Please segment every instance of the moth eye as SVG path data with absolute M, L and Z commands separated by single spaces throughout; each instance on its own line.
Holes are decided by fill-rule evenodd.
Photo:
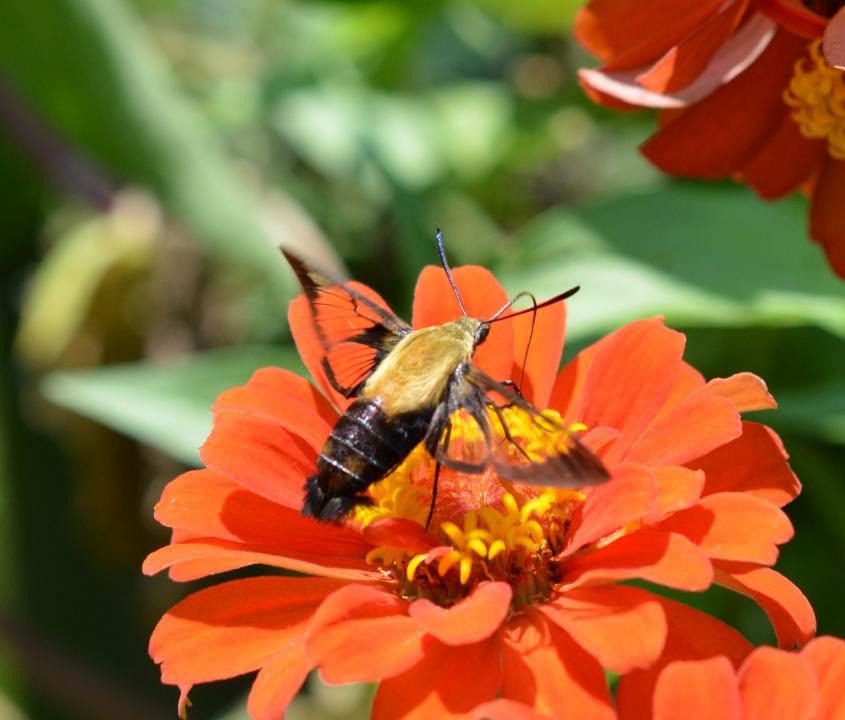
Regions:
M 476 332 L 474 341 L 476 346 L 484 342 L 489 334 L 490 328 L 490 324 L 481 324 Z

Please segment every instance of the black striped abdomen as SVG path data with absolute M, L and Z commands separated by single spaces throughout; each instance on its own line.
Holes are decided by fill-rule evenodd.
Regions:
M 381 479 L 401 463 L 414 448 L 424 439 L 434 409 L 391 417 L 386 414 L 376 400 L 361 399 L 355 401 L 335 425 L 317 460 L 317 473 L 306 482 L 306 496 L 302 511 L 303 515 L 312 516 L 322 521 L 335 521 L 344 517 L 354 505 L 368 503 L 368 498 L 362 494 L 370 484 Z

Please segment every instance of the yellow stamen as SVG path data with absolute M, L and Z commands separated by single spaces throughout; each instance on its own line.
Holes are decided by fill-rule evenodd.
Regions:
M 845 82 L 842 71 L 827 65 L 821 49 L 821 40 L 817 39 L 808 46 L 809 58 L 802 58 L 796 62 L 793 77 L 783 95 L 785 103 L 793 108 L 792 117 L 798 125 L 802 134 L 809 139 L 827 139 L 828 153 L 836 159 L 845 159 Z

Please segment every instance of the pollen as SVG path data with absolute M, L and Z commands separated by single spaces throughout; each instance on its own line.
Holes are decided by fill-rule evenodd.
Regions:
M 585 499 L 580 491 L 535 487 L 509 483 L 489 469 L 477 474 L 460 472 L 442 467 L 434 513 L 429 531 L 435 546 L 428 552 L 414 554 L 400 548 L 376 547 L 367 554 L 366 561 L 398 581 L 405 597 L 426 597 L 446 607 L 467 595 L 475 584 L 487 580 L 506 581 L 514 588 L 514 606 L 528 604 L 547 595 L 555 582 L 556 567 L 553 558 L 561 551 L 572 513 Z M 409 519 L 423 526 L 428 518 L 436 462 L 420 444 L 388 477 L 370 487 L 372 505 L 357 507 L 351 520 L 362 528 L 378 520 L 389 518 Z M 523 438 L 521 446 L 532 460 L 543 461 L 549 449 L 531 441 L 529 424 L 521 423 L 519 414 L 505 410 L 503 416 L 489 415 L 492 433 L 503 436 L 505 423 L 511 438 Z M 451 446 L 464 453 L 485 440 L 476 422 L 459 410 L 452 418 Z M 550 427 L 561 428 L 561 448 L 565 449 L 571 433 L 585 429 L 582 424 L 564 427 L 560 415 L 547 410 Z
M 802 58 L 796 62 L 793 76 L 783 96 L 787 105 L 793 108 L 792 117 L 798 125 L 802 134 L 809 139 L 827 139 L 828 152 L 832 157 L 840 160 L 845 159 L 845 82 L 842 71 L 829 66 L 824 59 L 821 47 L 821 40 L 815 40 L 808 46 L 809 58 Z

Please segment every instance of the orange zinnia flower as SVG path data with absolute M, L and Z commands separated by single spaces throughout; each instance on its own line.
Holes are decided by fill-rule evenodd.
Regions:
M 661 108 L 660 128 L 641 148 L 645 156 L 663 171 L 680 176 L 714 179 L 731 177 L 749 183 L 764 199 L 776 199 L 801 187 L 811 195 L 810 235 L 823 246 L 833 271 L 845 278 L 845 215 L 840 211 L 845 192 L 845 82 L 842 71 L 828 64 L 831 56 L 845 57 L 845 45 L 840 38 L 845 12 L 829 20 L 844 3 L 836 0 L 618 0 L 592 0 L 578 15 L 575 30 L 578 41 L 603 61 L 601 69 L 580 71 L 582 84 L 592 100 L 618 109 Z M 820 45 L 826 30 L 825 45 L 826 60 Z
M 620 719 L 625 720 L 668 720 L 678 718 L 694 720 L 751 720 L 757 718 L 782 718 L 792 720 L 834 720 L 845 716 L 845 640 L 826 636 L 813 639 L 799 654 L 767 647 L 756 648 L 745 660 L 736 672 L 730 660 L 723 656 L 697 661 L 674 662 L 662 670 L 652 697 L 636 697 L 636 702 L 620 703 Z
M 487 717 L 506 717 L 523 706 L 557 717 L 611 718 L 615 713 L 602 668 L 622 674 L 670 660 L 728 655 L 739 662 L 752 648 L 738 633 L 699 611 L 621 581 L 636 579 L 686 591 L 703 591 L 715 581 L 752 597 L 768 612 L 782 646 L 804 643 L 815 633 L 813 612 L 799 589 L 769 567 L 793 530 L 780 508 L 801 489 L 776 435 L 763 425 L 740 421 L 740 411 L 774 407 L 762 381 L 746 373 L 708 383 L 682 359 L 685 337 L 654 319 L 631 323 L 585 350 L 556 375 L 563 348 L 565 313 L 562 303 L 539 311 L 522 390 L 537 407 L 551 409 L 584 432 L 582 440 L 603 459 L 613 479 L 586 492 L 504 484 L 490 471 L 472 476 L 443 469 L 430 531 L 424 530 L 435 463 L 420 447 L 384 480 L 370 487 L 374 505 L 356 509 L 343 525 L 325 525 L 301 516 L 303 485 L 332 426 L 348 402 L 329 388 L 304 296 L 291 303 L 290 322 L 299 350 L 325 396 L 303 379 L 282 369 L 262 369 L 244 386 L 227 391 L 216 401 L 213 431 L 200 453 L 208 469 L 186 472 L 167 486 L 154 514 L 173 531 L 172 543 L 150 555 L 143 570 L 152 574 L 168 567 L 173 580 L 189 580 L 258 563 L 303 573 L 310 577 L 272 575 L 227 581 L 195 593 L 167 612 L 153 633 L 149 652 L 162 666 L 162 681 L 180 686 L 182 710 L 191 685 L 258 671 L 248 702 L 254 718 L 279 718 L 309 671 L 317 666 L 328 683 L 380 682 L 372 712 L 376 718 L 451 717 L 475 710 Z M 496 324 L 474 359 L 493 378 L 520 378 L 531 321 L 527 316 Z M 430 267 L 418 280 L 413 313 L 414 328 L 452 320 L 459 314 L 441 269 Z M 488 316 L 505 302 L 506 294 L 487 270 L 470 266 L 453 271 L 471 315 Z

